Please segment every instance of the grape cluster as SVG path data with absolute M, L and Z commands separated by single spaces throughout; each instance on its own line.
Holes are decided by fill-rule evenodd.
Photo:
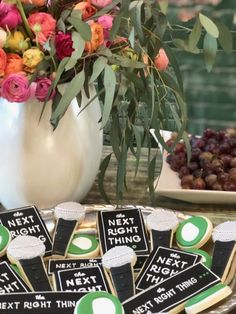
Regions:
M 191 152 L 191 158 L 189 164 L 187 161 L 187 156 L 185 144 L 182 142 L 178 143 L 175 147 L 172 154 L 169 154 L 166 159 L 172 170 L 177 171 L 181 182 L 182 189 L 214 190 L 223 191 L 236 191 L 236 130 L 232 129 L 217 131 L 207 128 L 201 137 L 190 136 Z M 167 142 L 168 146 L 172 146 L 174 142 L 174 134 Z

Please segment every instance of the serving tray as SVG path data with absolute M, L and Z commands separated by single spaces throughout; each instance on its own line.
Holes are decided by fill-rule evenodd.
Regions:
M 180 211 L 175 211 L 173 210 L 156 207 L 133 205 L 127 205 L 123 206 L 123 205 L 119 207 L 111 205 L 99 205 L 93 204 L 95 205 L 84 205 L 86 209 L 86 218 L 82 225 L 80 225 L 80 229 L 83 229 L 83 231 L 91 234 L 97 234 L 96 223 L 96 216 L 98 211 L 105 210 L 115 210 L 119 208 L 126 209 L 131 209 L 136 208 L 141 209 L 145 221 L 147 215 L 156 210 L 166 210 L 174 212 L 176 214 L 180 221 L 187 219 L 191 217 L 191 215 L 185 214 Z M 230 285 L 233 292 L 229 297 L 222 302 L 211 308 L 201 313 L 208 314 L 224 314 L 228 313 L 232 314 L 236 313 L 236 275 Z M 53 217 L 53 209 L 46 209 L 44 210 L 40 210 L 41 215 L 45 222 L 49 231 L 49 232 L 53 233 L 54 228 L 55 224 Z M 212 250 L 212 244 L 210 241 L 207 249 L 210 253 Z

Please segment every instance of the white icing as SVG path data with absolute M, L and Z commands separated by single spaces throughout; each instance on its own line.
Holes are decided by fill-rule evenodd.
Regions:
M 2 243 L 3 239 L 1 235 L 0 236 L 0 245 Z
M 103 297 L 104 298 L 100 297 L 102 298 L 95 299 L 92 304 L 93 314 L 102 314 L 107 313 L 112 314 L 116 314 L 116 309 L 114 303 L 110 299 Z
M 147 218 L 147 226 L 149 230 L 154 230 L 163 231 L 175 229 L 178 226 L 179 222 L 177 216 L 172 212 L 170 211 L 159 210 L 152 212 Z
M 185 224 L 182 229 L 181 235 L 184 240 L 190 242 L 194 240 L 198 236 L 199 232 L 199 228 L 195 226 L 195 225 L 190 222 L 189 222 Z
M 105 268 L 109 269 L 113 267 L 119 267 L 128 263 L 131 263 L 133 266 L 136 262 L 137 258 L 136 254 L 133 249 L 127 246 L 117 246 L 109 250 L 103 255 L 102 259 L 102 263 Z
M 45 247 L 44 243 L 39 239 L 33 236 L 19 236 L 17 237 L 11 241 L 7 249 L 7 255 L 12 258 L 16 260 L 25 259 L 31 259 L 39 256 L 43 256 L 45 253 L 46 248 Z
M 83 237 L 77 237 L 79 238 L 75 238 L 72 242 L 73 244 L 79 248 L 83 249 L 81 250 L 86 250 L 90 249 L 92 245 L 92 241 L 90 239 Z
M 57 219 L 61 218 L 67 220 L 76 220 L 80 222 L 81 224 L 85 217 L 85 208 L 80 203 L 74 202 L 63 202 L 65 203 L 58 204 L 55 208 L 54 214 Z
M 222 223 L 215 227 L 213 231 L 212 236 L 214 242 L 217 241 L 227 242 L 232 241 L 236 241 L 236 221 L 228 221 L 223 223 Z

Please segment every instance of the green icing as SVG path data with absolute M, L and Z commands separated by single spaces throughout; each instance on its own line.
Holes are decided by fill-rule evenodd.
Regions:
M 202 301 L 210 296 L 211 296 L 215 293 L 227 287 L 225 284 L 220 283 L 200 293 L 189 300 L 188 301 L 185 306 L 185 308 L 187 308 L 193 306 Z
M 9 230 L 5 227 L 2 225 L 0 225 L 0 252 L 4 250 L 7 246 L 9 242 L 11 237 L 10 234 Z
M 192 217 L 182 222 L 179 226 L 176 233 L 177 244 L 183 247 L 191 247 L 199 243 L 205 236 L 208 229 L 208 221 L 206 218 L 199 216 L 194 216 L 196 217 Z M 187 224 L 191 224 L 198 228 L 198 233 L 194 239 L 190 241 L 187 239 L 183 238 L 183 229 L 186 228 Z
M 98 242 L 95 236 L 86 234 L 75 234 L 69 246 L 68 250 L 68 254 L 81 255 L 90 253 L 96 250 L 98 246 Z M 80 247 L 76 246 L 78 245 L 73 244 L 73 241 L 76 239 L 81 239 L 79 238 L 84 238 L 89 240 L 91 241 L 91 245 L 88 249 L 84 249 Z
M 202 256 L 202 263 L 207 267 L 210 269 L 212 264 L 212 257 L 206 252 L 200 249 L 187 249 L 187 252 L 194 254 L 196 254 Z
M 83 297 L 81 299 L 77 304 L 75 309 L 74 314 L 93 314 L 93 301 L 100 298 L 105 298 L 111 300 L 115 307 L 115 314 L 123 314 L 123 308 L 118 298 L 106 292 L 93 292 L 89 293 Z M 101 314 L 104 313 L 106 313 L 106 308 L 104 308 L 103 310 L 102 308 Z

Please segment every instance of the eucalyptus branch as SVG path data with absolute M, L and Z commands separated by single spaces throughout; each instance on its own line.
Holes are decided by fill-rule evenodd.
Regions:
M 25 13 L 21 0 L 16 0 L 16 5 L 19 11 L 23 22 L 27 33 L 30 38 L 33 39 L 34 37 L 34 35 L 29 26 L 27 18 L 25 14 Z

